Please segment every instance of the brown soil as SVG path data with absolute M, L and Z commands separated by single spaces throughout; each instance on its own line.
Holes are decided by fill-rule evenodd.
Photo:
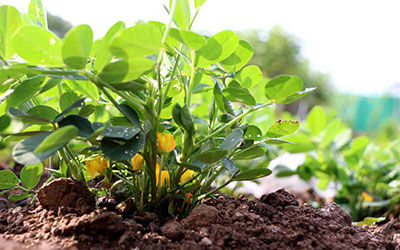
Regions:
M 93 200 L 87 197 L 82 190 L 69 180 L 64 180 L 62 184 L 58 183 L 56 187 L 70 187 L 62 190 L 66 197 L 74 197 L 81 202 L 76 206 L 70 200 L 61 206 L 52 205 L 46 210 L 41 204 L 10 208 L 0 212 L 0 249 L 20 249 L 24 248 L 37 249 L 400 249 L 400 241 L 400 221 L 396 220 L 380 228 L 363 228 L 351 225 L 351 216 L 334 203 L 326 203 L 321 210 L 306 204 L 300 206 L 294 196 L 282 190 L 262 196 L 259 200 L 249 201 L 244 197 L 236 198 L 221 196 L 215 199 L 207 199 L 188 216 L 180 221 L 169 218 L 159 218 L 153 213 L 136 214 L 119 212 L 103 197 L 95 209 L 91 209 Z

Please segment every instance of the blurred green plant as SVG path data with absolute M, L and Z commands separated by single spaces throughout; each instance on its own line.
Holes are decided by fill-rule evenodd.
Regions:
M 278 178 L 297 174 L 301 179 L 309 181 L 313 178 L 318 178 L 317 187 L 322 190 L 326 189 L 330 183 L 333 183 L 336 191 L 335 201 L 348 210 L 356 221 L 368 216 L 380 216 L 386 211 L 391 212 L 400 200 L 398 192 L 400 176 L 399 164 L 399 141 L 388 141 L 377 145 L 364 135 L 352 139 L 352 131 L 336 117 L 336 112 L 327 113 L 319 106 L 315 106 L 308 115 L 306 121 L 298 133 L 288 136 L 286 139 L 294 143 L 281 146 L 286 150 L 292 153 L 305 153 L 306 157 L 305 162 L 297 167 L 294 171 L 284 166 L 278 166 L 276 170 Z

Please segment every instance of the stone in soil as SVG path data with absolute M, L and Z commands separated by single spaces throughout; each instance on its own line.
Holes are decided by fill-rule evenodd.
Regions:
M 153 213 L 138 214 L 129 218 L 119 213 L 108 211 L 106 207 L 95 210 L 88 214 L 80 215 L 75 212 L 57 214 L 55 210 L 48 210 L 40 206 L 32 206 L 20 207 L 0 211 L 0 237 L 8 243 L 13 240 L 10 244 L 22 243 L 25 247 L 45 249 L 39 245 L 51 248 L 64 249 L 205 249 L 396 249 L 400 237 L 387 237 L 376 231 L 351 225 L 350 215 L 334 203 L 329 203 L 319 210 L 307 205 L 300 206 L 292 195 L 283 190 L 278 191 L 264 196 L 259 200 L 249 201 L 242 196 L 238 199 L 222 196 L 215 199 L 207 199 L 188 216 L 180 221 L 164 218 L 159 218 Z

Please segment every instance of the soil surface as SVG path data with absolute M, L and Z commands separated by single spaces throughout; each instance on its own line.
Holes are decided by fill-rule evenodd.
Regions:
M 260 199 L 249 201 L 244 196 L 237 198 L 221 196 L 215 199 L 206 199 L 187 217 L 179 221 L 172 218 L 160 218 L 154 213 L 138 214 L 123 212 L 115 208 L 115 202 L 104 197 L 98 200 L 96 206 L 93 205 L 93 197 L 71 180 L 58 180 L 38 191 L 38 197 L 45 194 L 38 204 L 5 209 L 0 211 L 0 249 L 94 249 L 400 249 L 400 221 L 396 219 L 378 228 L 353 226 L 350 215 L 334 203 L 326 203 L 320 210 L 306 204 L 300 205 L 294 196 L 283 190 L 264 195 Z M 60 207 L 53 202 L 60 197 L 61 192 L 66 198 Z M 51 190 L 56 193 L 51 197 L 45 190 Z

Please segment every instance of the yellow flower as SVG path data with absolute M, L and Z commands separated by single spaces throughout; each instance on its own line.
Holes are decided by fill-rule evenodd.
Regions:
M 191 170 L 187 170 L 181 175 L 180 182 L 183 183 L 184 183 L 188 181 L 193 177 L 194 173 L 195 172 Z
M 132 157 L 131 161 L 132 167 L 134 171 L 141 170 L 143 166 L 144 162 L 144 159 L 142 155 L 141 154 L 137 154 L 133 157 Z
M 88 160 L 85 162 L 89 175 L 93 178 L 104 173 L 108 165 L 106 160 L 102 157 L 101 156 L 97 156 L 96 158 L 89 160 Z
M 170 152 L 175 148 L 176 144 L 176 143 L 172 134 L 163 134 L 158 132 L 157 134 L 158 144 L 158 148 L 161 152 L 165 152 L 169 153 Z
M 366 202 L 373 202 L 374 200 L 373 196 L 372 196 L 369 194 L 365 192 L 361 192 L 363 193 L 361 194 L 363 198 Z
M 162 187 L 166 182 L 169 187 L 170 183 L 170 179 L 169 172 L 166 170 L 165 170 L 161 171 L 161 173 L 160 177 L 159 177 L 159 173 L 157 173 L 156 178 L 156 184 L 159 185 L 159 178 L 160 178 L 161 179 L 160 184 Z

